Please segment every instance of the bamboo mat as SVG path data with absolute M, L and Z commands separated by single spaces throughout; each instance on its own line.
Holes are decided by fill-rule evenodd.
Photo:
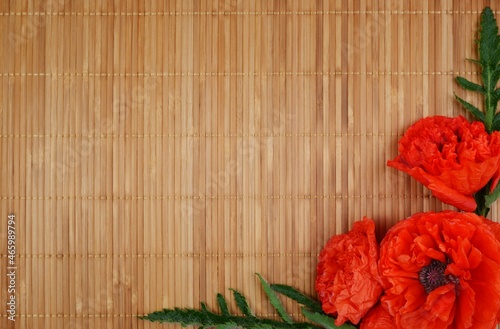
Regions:
M 230 286 L 246 294 L 257 314 L 276 317 L 265 300 L 254 273 L 259 272 L 271 282 L 290 284 L 312 295 L 317 254 L 330 236 L 347 230 L 365 215 L 376 219 L 379 238 L 395 222 L 421 210 L 443 210 L 444 206 L 408 176 L 386 166 L 386 161 L 396 155 L 398 138 L 411 123 L 426 115 L 451 115 L 464 114 L 453 97 L 453 90 L 473 102 L 479 101 L 453 83 L 458 74 L 474 80 L 477 68 L 464 59 L 477 57 L 473 40 L 481 11 L 490 1 L 301 1 L 231 0 L 113 1 L 27 0 L 0 2 L 1 59 L 0 64 L 0 143 L 1 165 L 0 225 L 1 328 L 179 328 L 155 325 L 137 320 L 136 316 L 166 307 L 197 307 L 202 300 L 213 308 L 217 291 L 230 297 Z M 7 215 L 16 215 L 16 323 L 7 320 Z M 297 305 L 284 303 L 298 317 Z M 491 217 L 498 217 L 498 204 Z

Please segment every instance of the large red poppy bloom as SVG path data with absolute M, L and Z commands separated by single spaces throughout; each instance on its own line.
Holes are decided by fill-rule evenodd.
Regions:
M 500 306 L 500 244 L 489 224 L 483 218 L 471 213 L 463 213 L 450 211 L 435 213 L 420 213 L 398 223 L 390 229 L 381 243 L 379 267 L 386 293 L 381 298 L 382 304 L 394 318 L 398 328 L 412 329 L 457 328 L 479 328 L 492 329 L 497 325 Z
M 491 230 L 492 230 L 495 235 L 498 241 L 499 240 L 500 242 L 500 225 L 498 222 L 494 222 L 488 219 L 484 219 L 484 222 L 488 225 L 489 225 Z
M 408 129 L 400 141 L 398 146 L 399 154 L 394 160 L 388 161 L 388 165 L 409 174 L 430 189 L 435 197 L 446 203 L 465 211 L 474 211 L 478 205 L 472 195 L 481 189 L 493 178 L 492 190 L 498 182 L 500 163 L 500 133 L 495 131 L 490 135 L 486 132 L 483 123 L 477 121 L 470 123 L 462 116 L 451 118 L 440 116 L 432 116 L 419 120 Z
M 335 324 L 339 326 L 348 320 L 357 325 L 361 319 L 378 300 L 380 295 L 383 291 L 378 270 L 378 245 L 374 234 L 375 226 L 373 220 L 365 217 L 362 221 L 356 222 L 353 228 L 349 233 L 335 236 L 330 239 L 320 253 L 315 287 L 325 313 L 336 316 Z
M 362 320 L 360 327 L 360 329 L 397 329 L 394 319 L 389 313 L 383 306 L 379 304 L 370 310 Z

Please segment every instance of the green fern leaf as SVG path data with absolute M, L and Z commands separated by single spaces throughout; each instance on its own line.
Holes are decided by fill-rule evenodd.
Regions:
M 283 321 L 290 324 L 294 323 L 294 322 L 287 312 L 285 310 L 281 302 L 278 297 L 267 282 L 263 279 L 261 275 L 257 273 L 257 275 L 262 285 L 264 290 L 268 297 L 270 302 L 274 307 Z
M 203 329 L 213 328 L 218 329 L 243 328 L 248 329 L 307 329 L 338 328 L 336 327 L 326 327 L 319 321 L 315 322 L 321 326 L 312 323 L 304 322 L 294 322 L 284 308 L 272 287 L 278 287 L 277 290 L 285 291 L 284 295 L 289 296 L 305 305 L 312 306 L 313 309 L 317 307 L 312 301 L 291 287 L 279 285 L 270 285 L 258 274 L 257 274 L 271 303 L 277 310 L 283 321 L 279 321 L 271 319 L 261 318 L 254 315 L 245 297 L 240 293 L 234 289 L 230 289 L 233 293 L 236 303 L 244 315 L 231 315 L 228 307 L 227 300 L 221 294 L 217 294 L 217 301 L 221 314 L 210 311 L 205 303 L 201 303 L 200 310 L 176 308 L 172 309 L 165 309 L 148 314 L 138 318 L 152 322 L 167 323 L 177 323 L 183 326 L 197 326 Z M 335 320 L 322 313 L 310 311 L 304 308 L 306 314 L 311 314 L 310 318 L 323 321 L 330 324 Z M 349 326 L 345 327 L 342 325 L 341 329 L 353 329 Z M 287 287 L 282 290 L 281 287 Z
M 500 97 L 495 89 L 497 84 L 500 79 L 500 37 L 498 34 L 498 26 L 494 15 L 490 8 L 486 6 L 481 15 L 479 34 L 478 43 L 479 60 L 468 59 L 481 67 L 481 77 L 483 86 L 469 81 L 462 77 L 457 77 L 456 80 L 459 85 L 465 89 L 471 91 L 478 92 L 484 95 L 484 107 L 482 112 L 476 107 L 455 95 L 456 99 L 479 120 L 483 122 L 487 131 L 491 133 L 493 129 L 493 120 Z
M 201 310 L 173 308 L 175 309 L 165 309 L 161 311 L 154 312 L 139 318 L 143 320 L 147 320 L 152 322 L 165 323 L 178 323 L 184 326 L 200 326 L 200 328 L 207 328 L 212 327 L 222 329 L 236 328 L 257 329 L 320 329 L 322 328 L 310 323 L 302 322 L 298 322 L 291 324 L 268 319 L 242 316 L 224 316 L 210 312 L 200 311 Z
M 237 325 L 234 323 L 225 323 L 227 324 L 223 324 L 215 326 L 215 329 L 234 329 Z
M 496 114 L 493 120 L 492 129 L 494 131 L 500 131 L 500 114 Z
M 486 65 L 492 68 L 496 67 L 500 59 L 500 38 L 498 35 L 498 29 L 494 15 L 490 7 L 486 7 L 483 11 L 481 15 L 480 29 L 479 33 L 480 37 L 478 41 L 479 45 L 479 49 L 480 61 L 483 66 Z
M 500 78 L 500 71 L 499 67 L 497 67 L 492 70 L 492 83 L 491 83 L 494 87 L 497 84 Z
M 286 296 L 291 299 L 306 307 L 312 311 L 318 313 L 323 313 L 322 308 L 320 303 L 313 299 L 303 294 L 294 288 L 286 285 L 276 284 L 271 284 L 271 288 L 275 291 Z
M 173 309 L 164 309 L 164 310 L 151 313 L 143 317 L 139 317 L 140 319 L 147 320 L 152 322 L 169 323 L 179 323 L 184 326 L 189 325 L 206 325 L 211 326 L 226 323 L 226 320 L 221 316 L 216 314 L 190 309 L 185 309 L 175 308 Z
M 484 122 L 484 114 L 477 108 L 468 102 L 459 97 L 455 94 L 455 98 L 470 112 L 479 120 L 483 122 Z
M 459 84 L 461 86 L 465 89 L 467 90 L 484 93 L 485 91 L 483 87 L 482 86 L 472 82 L 462 77 L 457 77 L 456 80 Z
M 233 289 L 230 289 L 233 293 L 234 298 L 238 307 L 242 312 L 245 316 L 251 317 L 255 317 L 255 316 L 251 310 L 246 299 L 242 294 L 237 291 Z
M 498 29 L 494 15 L 490 8 L 488 7 L 482 11 L 479 35 L 479 59 L 482 64 L 482 77 L 486 93 L 485 94 L 485 109 L 484 111 L 485 117 L 484 121 L 486 129 L 490 132 L 492 131 L 492 123 L 494 115 L 496 111 L 497 102 L 495 102 L 494 95 L 496 84 L 498 82 L 499 74 L 495 72 L 500 60 L 500 38 L 498 35 Z
M 222 294 L 218 293 L 217 296 L 217 301 L 222 314 L 222 315 L 226 316 L 230 316 L 230 314 L 226 299 L 225 298 Z
M 302 312 L 305 317 L 312 322 L 319 324 L 325 328 L 328 329 L 356 329 L 356 327 L 350 324 L 346 323 L 340 326 L 336 326 L 334 322 L 334 319 L 324 314 L 317 313 L 309 311 L 303 307 Z
M 476 64 L 480 66 L 481 66 L 481 62 L 475 59 L 471 59 L 467 58 L 466 60 Z
M 202 312 L 207 313 L 209 313 L 210 312 L 207 307 L 207 305 L 203 302 L 200 303 L 201 305 Z

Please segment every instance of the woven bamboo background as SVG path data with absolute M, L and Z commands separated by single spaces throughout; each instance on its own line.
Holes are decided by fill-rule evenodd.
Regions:
M 377 220 L 379 237 L 394 223 L 418 211 L 443 209 L 443 205 L 407 176 L 385 166 L 387 160 L 396 156 L 398 138 L 411 123 L 424 116 L 436 114 L 452 116 L 464 113 L 452 96 L 454 91 L 474 102 L 478 102 L 453 82 L 458 74 L 474 80 L 477 68 L 464 59 L 477 57 L 473 40 L 481 11 L 491 1 L 458 1 L 228 0 L 126 1 L 15 0 L 0 2 L 0 153 L 1 157 L 0 226 L 1 328 L 161 328 L 135 317 L 167 306 L 197 307 L 202 300 L 215 307 L 215 294 L 220 291 L 230 298 L 230 286 L 246 294 L 258 315 L 276 316 L 265 300 L 254 273 L 259 272 L 271 282 L 290 284 L 312 295 L 317 255 L 330 235 L 347 231 L 353 222 L 366 215 Z M 7 214 L 15 213 L 17 234 L 16 322 L 7 321 Z M 300 311 L 292 302 L 285 304 L 297 318 Z

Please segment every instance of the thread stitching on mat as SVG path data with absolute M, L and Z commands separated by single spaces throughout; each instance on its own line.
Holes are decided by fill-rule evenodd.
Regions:
M 317 257 L 319 254 L 305 253 L 258 253 L 250 254 L 230 253 L 218 254 L 213 254 L 136 254 L 138 255 L 130 254 L 90 254 L 88 255 L 76 254 L 19 254 L 15 257 L 30 259 L 45 258 L 239 258 L 262 257 Z M 0 258 L 7 258 L 9 255 L 0 255 Z
M 413 199 L 430 198 L 432 195 L 403 195 L 397 194 L 399 195 L 250 195 L 236 196 L 232 195 L 226 196 L 212 196 L 208 195 L 188 196 L 118 196 L 104 196 L 100 197 L 92 196 L 4 196 L 0 197 L 1 200 L 189 200 L 206 199 L 211 200 L 248 199 L 342 199 L 365 198 L 376 198 Z
M 169 72 L 139 73 L 71 73 L 49 72 L 30 72 L 24 73 L 18 72 L 12 73 L 0 73 L 0 77 L 161 77 L 165 76 L 172 77 L 185 77 L 208 76 L 289 76 L 307 76 L 330 75 L 353 75 L 390 76 L 412 76 L 416 75 L 421 76 L 427 75 L 431 76 L 442 75 L 477 75 L 477 72 L 472 72 L 432 71 L 418 72 L 414 71 L 410 72 L 372 71 L 374 72 L 364 71 L 335 71 L 333 72 L 190 72 L 186 73 L 178 72 L 179 73 Z
M 368 14 L 401 15 L 452 15 L 475 14 L 480 14 L 480 11 L 455 11 L 451 10 L 433 11 L 417 11 L 393 10 L 371 11 L 342 11 L 334 10 L 332 11 L 189 11 L 167 12 L 6 12 L 0 13 L 0 16 L 183 16 L 206 15 L 292 15 L 364 15 Z
M 204 138 L 215 137 L 383 137 L 388 136 L 393 137 L 402 135 L 395 133 L 285 133 L 281 134 L 108 134 L 110 135 L 102 134 L 87 135 L 69 134 L 10 134 L 0 135 L 0 138 L 153 138 L 160 137 L 164 138 L 181 137 Z
M 101 318 L 122 317 L 133 317 L 144 316 L 148 314 L 16 314 L 16 316 L 28 318 Z M 256 316 L 263 317 L 274 317 L 278 314 L 267 313 L 269 314 L 256 314 Z M 289 315 L 296 316 L 303 316 L 297 313 L 292 313 Z M 10 316 L 7 314 L 1 314 L 0 316 L 4 318 Z

